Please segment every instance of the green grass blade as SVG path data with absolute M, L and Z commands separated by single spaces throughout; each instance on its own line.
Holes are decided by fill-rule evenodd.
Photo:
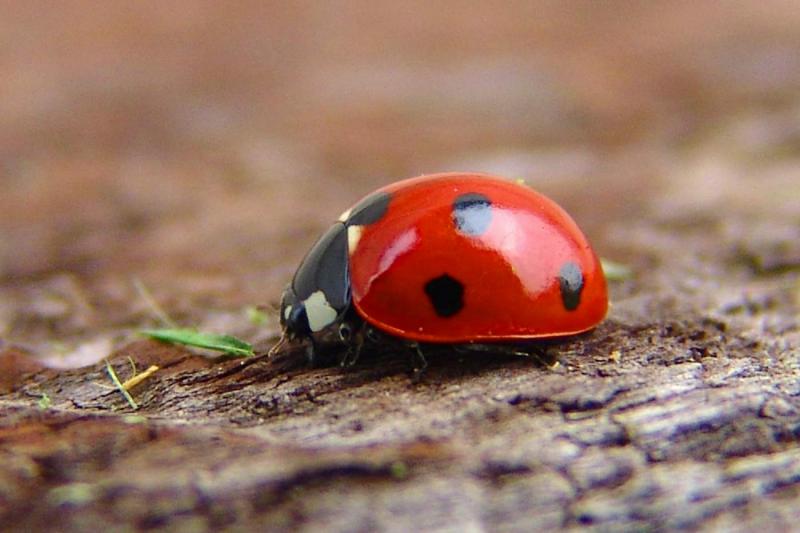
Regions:
M 623 281 L 630 278 L 633 274 L 631 269 L 624 264 L 609 260 L 610 259 L 601 258 L 601 265 L 606 278 L 609 281 Z
M 192 329 L 154 329 L 141 331 L 142 334 L 154 339 L 165 342 L 208 349 L 221 352 L 238 357 L 250 357 L 254 355 L 253 347 L 248 343 L 230 335 L 223 335 L 200 332 Z

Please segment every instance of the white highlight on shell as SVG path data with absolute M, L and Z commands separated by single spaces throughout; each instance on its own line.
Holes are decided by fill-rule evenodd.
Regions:
M 288 305 L 284 310 L 284 320 L 288 320 L 291 314 L 292 309 L 292 305 Z
M 317 332 L 324 329 L 335 321 L 338 313 L 328 302 L 323 291 L 319 290 L 310 295 L 304 302 L 309 326 L 312 332 Z
M 388 271 L 398 258 L 412 250 L 420 240 L 419 234 L 416 228 L 412 227 L 401 234 L 393 240 L 383 253 L 380 258 L 377 272 L 372 279 L 376 279 Z
M 349 217 L 351 213 L 352 209 L 348 209 L 345 211 L 339 216 L 338 221 L 342 222 L 346 222 Z
M 357 225 L 347 227 L 348 246 L 348 250 L 349 254 L 353 254 L 357 247 L 363 232 L 363 226 Z

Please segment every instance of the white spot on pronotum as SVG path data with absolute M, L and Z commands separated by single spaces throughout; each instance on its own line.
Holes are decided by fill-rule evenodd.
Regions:
M 291 314 L 292 308 L 292 306 L 288 304 L 284 310 L 284 319 L 288 321 L 289 318 Z
M 338 313 L 328 302 L 323 291 L 319 290 L 310 295 L 304 302 L 309 325 L 312 332 L 317 332 L 324 329 L 335 321 Z
M 350 254 L 354 253 L 357 247 L 363 232 L 363 226 L 355 225 L 347 227 L 348 246 L 348 250 Z
M 351 213 L 352 209 L 348 209 L 341 214 L 338 219 L 341 222 L 346 222 L 349 217 Z

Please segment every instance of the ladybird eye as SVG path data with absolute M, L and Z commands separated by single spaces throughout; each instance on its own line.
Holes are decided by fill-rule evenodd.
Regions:
M 349 342 L 352 332 L 352 331 L 349 325 L 342 323 L 339 327 L 339 331 L 338 331 L 340 339 L 344 342 Z

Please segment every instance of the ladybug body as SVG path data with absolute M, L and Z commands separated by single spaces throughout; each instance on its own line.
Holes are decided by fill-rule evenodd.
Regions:
M 338 327 L 342 339 L 359 349 L 364 338 L 354 334 L 363 325 L 413 343 L 453 344 L 474 343 L 515 343 L 574 334 L 593 329 L 607 312 L 607 289 L 600 263 L 584 235 L 566 212 L 549 199 L 527 187 L 511 181 L 480 174 L 447 173 L 417 177 L 392 184 L 371 193 L 348 211 L 320 238 L 302 262 L 281 300 L 281 323 L 288 338 L 310 338 L 313 352 L 315 335 Z

